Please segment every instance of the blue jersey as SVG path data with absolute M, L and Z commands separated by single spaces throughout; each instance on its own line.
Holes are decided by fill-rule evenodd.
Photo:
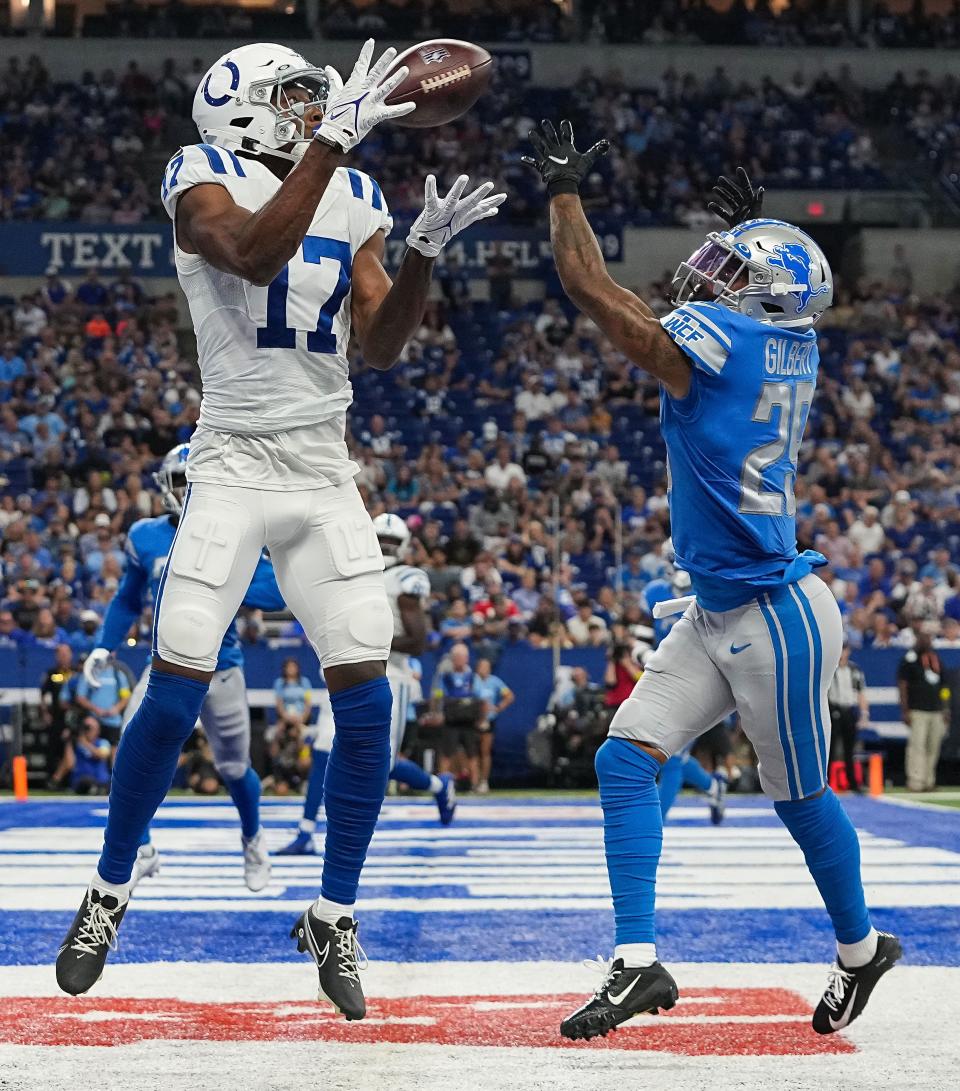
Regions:
M 794 485 L 800 443 L 813 398 L 819 362 L 816 334 L 811 330 L 797 331 L 767 325 L 714 303 L 696 302 L 683 304 L 660 321 L 666 331 L 693 364 L 690 391 L 682 400 L 661 392 L 661 427 L 668 454 L 671 529 L 678 567 L 689 572 L 697 598 L 707 610 L 728 610 L 747 602 L 761 591 L 795 581 L 826 562 L 818 552 L 797 553 Z
M 165 515 L 138 521 L 129 530 L 126 543 L 127 564 L 115 596 L 108 607 L 96 646 L 112 650 L 120 643 L 148 600 L 156 605 L 162 573 L 175 536 L 177 523 L 173 516 Z M 286 608 L 269 559 L 262 555 L 243 602 L 245 606 L 267 610 L 280 610 Z M 235 622 L 231 621 L 223 638 L 216 667 L 218 672 L 243 664 L 243 656 Z

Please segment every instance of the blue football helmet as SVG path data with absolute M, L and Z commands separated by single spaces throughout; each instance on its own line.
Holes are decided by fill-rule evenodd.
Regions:
M 181 515 L 187 486 L 186 465 L 189 454 L 189 443 L 183 443 L 170 450 L 164 458 L 159 469 L 152 476 L 155 484 L 160 492 L 167 510 L 175 516 Z
M 746 221 L 729 230 L 709 233 L 706 242 L 689 258 L 680 264 L 673 278 L 671 296 L 676 305 L 694 300 L 714 302 L 768 324 L 800 329 L 813 325 L 833 302 L 833 278 L 827 259 L 816 242 L 796 226 L 774 219 L 756 219 Z

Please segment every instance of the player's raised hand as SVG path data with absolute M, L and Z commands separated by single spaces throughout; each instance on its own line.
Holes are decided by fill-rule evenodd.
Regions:
M 444 198 L 438 196 L 435 176 L 431 174 L 426 177 L 424 210 L 412 225 L 406 241 L 407 245 L 417 250 L 426 257 L 436 257 L 444 246 L 457 234 L 473 223 L 497 215 L 500 206 L 506 199 L 506 193 L 491 194 L 495 184 L 491 181 L 484 182 L 464 198 L 463 193 L 469 180 L 468 175 L 460 175 Z
M 539 128 L 531 130 L 528 137 L 534 149 L 534 155 L 521 157 L 521 161 L 539 173 L 551 197 L 563 193 L 577 194 L 579 186 L 589 174 L 596 159 L 609 151 L 610 145 L 609 140 L 601 139 L 584 152 L 579 152 L 575 145 L 571 121 L 561 121 L 559 137 L 550 120 L 543 120 Z
M 713 198 L 707 205 L 708 210 L 712 212 L 727 223 L 730 228 L 747 220 L 757 218 L 761 212 L 764 193 L 762 185 L 755 190 L 743 166 L 737 168 L 735 182 L 721 175 L 712 190 Z
M 416 108 L 415 102 L 389 106 L 385 104 L 385 99 L 403 80 L 409 71 L 405 65 L 399 68 L 388 79 L 384 78 L 398 52 L 393 46 L 384 51 L 379 60 L 370 67 L 375 45 L 373 38 L 364 43 L 350 77 L 344 83 L 334 70 L 335 81 L 327 70 L 331 84 L 322 121 L 315 131 L 315 137 L 349 152 L 379 122 L 408 114 Z

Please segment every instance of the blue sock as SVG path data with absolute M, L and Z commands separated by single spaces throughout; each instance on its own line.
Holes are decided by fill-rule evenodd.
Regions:
M 624 739 L 608 738 L 598 750 L 595 762 L 604 817 L 604 840 L 608 873 L 613 897 L 617 944 L 655 943 L 654 909 L 656 872 L 662 845 L 662 822 L 656 778 L 661 768 L 660 763 L 648 753 Z
M 182 747 L 192 732 L 208 687 L 207 683 L 152 669 L 143 701 L 121 737 L 113 772 L 103 850 L 98 867 L 99 876 L 108 882 L 122 885 L 129 882 L 134 862 L 145 831 L 172 783 Z
M 777 801 L 774 806 L 777 814 L 803 852 L 809 870 L 814 879 L 833 923 L 837 939 L 841 943 L 857 943 L 869 934 L 871 923 L 865 900 L 860 871 L 860 848 L 856 831 L 836 796 L 829 787 L 820 796 L 794 801 Z
M 684 759 L 679 755 L 673 755 L 661 768 L 658 783 L 658 792 L 662 819 L 665 819 L 674 802 L 676 797 L 680 790 L 683 778 L 683 765 Z
M 696 758 L 688 755 L 682 761 L 682 777 L 684 785 L 692 787 L 701 792 L 706 793 L 710 792 L 713 786 L 713 777 L 702 766 Z
M 390 727 L 393 698 L 385 676 L 330 694 L 336 730 L 326 770 L 324 793 L 326 812 L 326 833 L 321 888 L 322 898 L 342 905 L 354 905 L 360 874 L 384 798 L 390 766 Z
M 431 787 L 431 776 L 421 767 L 408 759 L 398 758 L 390 774 L 390 778 L 417 790 L 429 791 Z
M 260 828 L 260 812 L 261 782 L 259 777 L 252 767 L 248 767 L 243 776 L 237 779 L 223 781 L 237 809 L 241 822 L 242 836 L 248 840 L 255 836 Z
M 306 791 L 303 813 L 304 820 L 315 824 L 324 796 L 324 782 L 330 752 L 313 749 L 312 754 L 312 763 Z

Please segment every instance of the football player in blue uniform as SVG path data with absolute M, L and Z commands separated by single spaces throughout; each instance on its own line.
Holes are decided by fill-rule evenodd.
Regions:
M 426 572 L 403 563 L 412 534 L 400 516 L 384 512 L 372 522 L 384 557 L 386 593 L 394 619 L 394 634 L 387 666 L 387 676 L 392 695 L 391 746 L 392 764 L 389 778 L 416 791 L 430 791 L 436 801 L 441 825 L 450 825 L 456 812 L 456 789 L 452 774 L 431 774 L 409 759 L 399 756 L 407 726 L 412 694 L 419 692 L 419 684 L 412 673 L 411 656 L 422 654 L 427 642 L 427 628 L 424 604 L 431 591 Z M 305 795 L 304 811 L 294 840 L 278 851 L 276 855 L 313 855 L 317 853 L 313 835 L 322 801 L 325 772 L 334 736 L 334 725 L 322 704 L 312 746 L 312 765 Z
M 723 820 L 726 805 L 727 777 L 721 772 L 708 773 L 691 753 L 695 740 L 670 757 L 663 765 L 658 780 L 658 789 L 662 820 L 666 817 L 682 787 L 690 787 L 707 796 L 712 824 L 719 825 Z M 671 575 L 652 580 L 644 589 L 642 595 L 645 607 L 652 619 L 655 647 L 659 646 L 683 615 L 683 611 L 689 603 L 687 596 L 691 587 L 690 575 L 684 570 L 675 570 Z
M 260 818 L 261 781 L 250 764 L 250 714 L 243 672 L 243 656 L 235 623 L 231 622 L 222 641 L 213 678 L 198 715 L 209 741 L 217 769 L 240 814 L 245 883 L 251 891 L 259 891 L 268 884 L 271 869 Z M 99 686 L 99 676 L 115 650 L 138 618 L 147 600 L 156 603 L 160 581 L 181 515 L 187 485 L 184 473 L 190 446 L 183 443 L 169 452 L 154 477 L 169 514 L 137 521 L 128 531 L 126 547 L 127 562 L 123 578 L 108 608 L 95 647 L 84 664 L 84 673 L 90 685 Z M 262 556 L 242 604 L 255 608 L 278 611 L 285 608 L 269 558 Z M 133 871 L 133 885 L 159 870 L 159 855 L 147 829 L 142 840 Z M 149 678 L 149 664 L 134 690 L 124 714 L 124 728 L 142 702 Z
M 735 709 L 757 753 L 762 786 L 803 854 L 835 928 L 838 954 L 812 1023 L 824 1035 L 842 1029 L 860 1014 L 880 977 L 902 956 L 898 938 L 874 930 L 864 899 L 857 832 L 826 782 L 831 728 L 826 693 L 839 659 L 843 639 L 839 609 L 827 585 L 812 573 L 826 561 L 818 552 L 797 552 L 794 486 L 800 442 L 813 398 L 819 363 L 815 323 L 833 301 L 832 274 L 815 240 L 790 223 L 759 217 L 761 199 L 742 170 L 736 183 L 720 180 L 712 209 L 727 221 L 728 230 L 710 232 L 702 246 L 677 268 L 672 287 L 673 310 L 662 318 L 610 277 L 577 191 L 609 144 L 603 140 L 581 153 L 565 120 L 558 135 L 549 121 L 530 134 L 535 154 L 525 158 L 548 186 L 551 245 L 564 291 L 618 349 L 661 383 L 661 425 L 670 471 L 670 516 L 677 566 L 691 574 L 693 600 L 652 657 L 632 694 L 619 708 L 595 760 L 605 825 L 605 848 L 617 927 L 613 962 L 593 997 L 561 1023 L 561 1034 L 576 1040 L 603 1035 L 637 1013 L 674 1007 L 678 994 L 676 982 L 656 958 L 654 916 L 656 870 L 662 846 L 662 821 L 655 780 L 664 761 Z

